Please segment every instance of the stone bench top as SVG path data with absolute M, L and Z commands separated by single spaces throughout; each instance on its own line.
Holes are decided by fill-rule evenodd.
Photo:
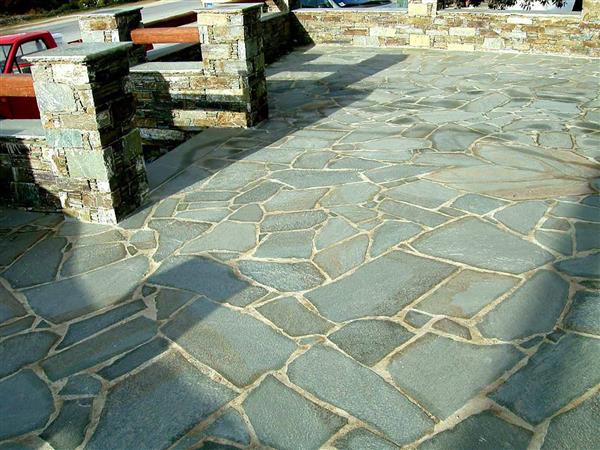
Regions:
M 156 62 L 149 62 L 130 67 L 130 72 L 134 73 L 139 72 L 196 72 L 204 70 L 201 61 L 162 62 L 154 61 Z
M 45 138 L 45 134 L 40 119 L 6 119 L 4 120 L 0 120 L 0 137 L 36 138 Z

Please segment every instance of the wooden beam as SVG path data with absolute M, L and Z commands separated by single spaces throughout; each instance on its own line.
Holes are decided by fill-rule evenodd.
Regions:
M 147 29 L 143 28 L 136 29 L 131 32 L 131 39 L 136 44 L 148 44 L 171 43 L 200 43 L 200 37 L 198 28 L 194 27 L 169 27 L 165 28 L 151 28 Z
M 27 74 L 4 74 L 0 76 L 0 97 L 35 97 L 35 93 L 34 89 L 32 76 Z

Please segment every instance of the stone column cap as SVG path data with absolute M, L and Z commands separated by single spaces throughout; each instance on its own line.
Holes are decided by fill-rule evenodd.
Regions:
M 125 15 L 141 11 L 144 8 L 140 6 L 141 7 L 121 8 L 113 8 L 79 15 L 79 17 L 100 16 L 106 16 L 113 17 Z
M 262 10 L 263 4 L 262 2 L 260 3 L 234 3 L 228 4 L 224 3 L 214 7 L 197 9 L 193 11 L 199 13 L 219 13 L 228 14 L 238 12 L 245 12 L 252 11 L 258 9 Z
M 127 53 L 133 47 L 133 43 L 128 42 L 114 43 L 88 42 L 90 43 L 73 44 L 63 47 L 59 47 L 26 56 L 26 61 L 31 62 L 55 62 L 59 61 L 68 62 L 83 62 L 96 60 L 104 57 L 108 55 L 117 55 L 120 53 Z

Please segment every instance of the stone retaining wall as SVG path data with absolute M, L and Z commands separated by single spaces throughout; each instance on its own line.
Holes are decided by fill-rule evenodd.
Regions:
M 306 9 L 294 11 L 294 33 L 303 43 L 332 44 L 378 47 L 415 47 L 470 51 L 477 50 L 497 50 L 600 57 L 600 21 L 586 10 L 583 14 L 517 14 L 499 11 L 437 11 L 433 4 L 411 4 L 408 11 L 347 10 Z
M 291 30 L 291 14 L 284 12 L 278 12 L 265 15 L 261 18 L 263 29 L 265 61 L 268 64 L 275 61 L 282 56 L 288 53 L 292 50 L 293 46 Z

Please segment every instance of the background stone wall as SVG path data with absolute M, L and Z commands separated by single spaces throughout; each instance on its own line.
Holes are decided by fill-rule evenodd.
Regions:
M 341 44 L 377 47 L 399 47 L 403 46 L 473 51 L 478 50 L 499 50 L 600 57 L 600 22 L 582 15 L 518 14 L 505 12 L 447 11 L 436 11 L 431 4 L 425 4 L 422 10 L 412 8 L 409 3 L 409 11 L 343 10 L 295 10 L 294 33 L 305 44 Z
M 291 14 L 284 12 L 277 12 L 261 16 L 261 20 L 263 28 L 264 44 L 265 62 L 268 64 L 275 61 L 283 55 L 289 53 L 292 49 L 293 45 L 292 36 Z

